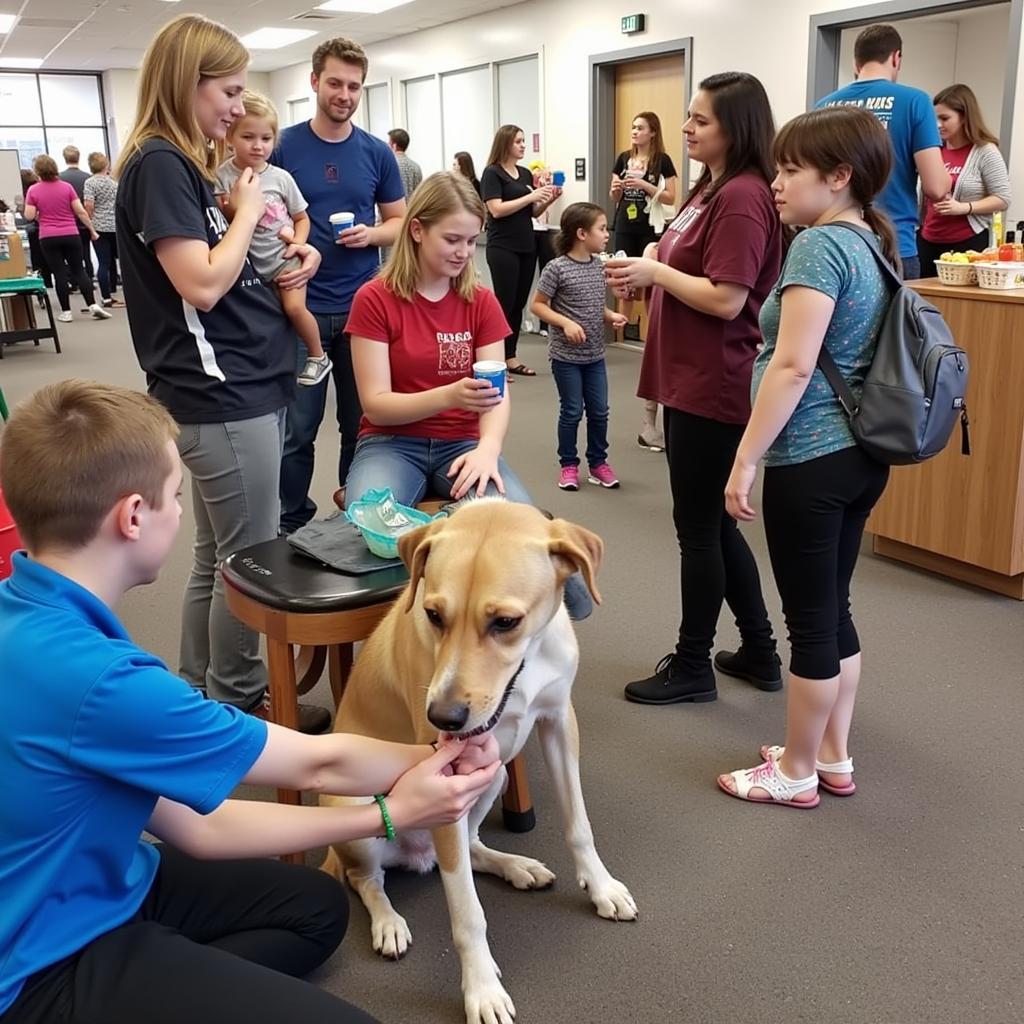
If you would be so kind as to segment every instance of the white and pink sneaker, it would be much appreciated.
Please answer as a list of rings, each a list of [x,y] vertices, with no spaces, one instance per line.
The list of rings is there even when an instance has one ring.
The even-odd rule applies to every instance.
[[[611,467],[609,463],[605,462],[597,466],[591,467],[588,477],[588,483],[598,485],[610,489],[614,489],[619,488],[620,482]]]
[[[558,485],[560,489],[570,491],[579,491],[579,471],[577,466],[562,466]]]

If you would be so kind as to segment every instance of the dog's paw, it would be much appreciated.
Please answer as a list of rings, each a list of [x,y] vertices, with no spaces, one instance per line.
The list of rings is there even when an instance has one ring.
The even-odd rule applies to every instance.
[[[471,863],[474,871],[491,874],[503,879],[519,890],[541,889],[553,885],[556,876],[541,862],[532,858],[493,850],[477,841],[471,848]]]
[[[380,954],[383,958],[396,960],[404,956],[412,942],[411,932],[406,921],[400,914],[393,913],[373,918],[371,926],[372,943],[374,951]]]
[[[606,919],[618,921],[634,921],[638,916],[638,910],[635,902],[626,885],[609,876],[600,882],[591,882],[581,876],[579,880],[580,887],[588,892],[599,916]]]
[[[467,1024],[513,1024],[515,1016],[515,1007],[509,995],[496,979],[492,982],[472,987],[466,990],[464,997]]]
[[[521,890],[542,889],[553,885],[556,877],[543,863],[535,859],[521,856],[510,856],[508,861],[503,865],[502,877],[514,887]]]

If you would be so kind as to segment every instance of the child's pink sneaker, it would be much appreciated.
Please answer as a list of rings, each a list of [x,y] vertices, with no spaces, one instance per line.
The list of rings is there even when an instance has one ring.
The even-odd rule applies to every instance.
[[[558,484],[559,488],[569,491],[578,491],[579,487],[579,471],[577,466],[570,465],[561,467],[559,483]]]
[[[589,483],[612,489],[619,488],[620,482],[608,462],[590,468],[588,479]]]

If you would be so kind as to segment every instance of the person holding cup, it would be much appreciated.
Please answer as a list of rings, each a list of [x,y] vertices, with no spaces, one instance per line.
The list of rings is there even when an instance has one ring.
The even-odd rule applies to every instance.
[[[359,499],[368,491],[389,488],[401,505],[413,506],[425,498],[459,499],[501,495],[512,501],[533,504],[529,493],[501,455],[511,411],[503,354],[509,328],[494,293],[478,283],[473,257],[487,211],[469,181],[453,172],[438,172],[426,178],[413,195],[386,267],[356,293],[346,328],[352,339],[353,368],[363,410],[359,439],[348,479],[347,504]],[[565,601],[571,617],[581,619],[591,612],[591,598],[578,573],[566,582]]]
[[[648,245],[656,243],[664,227],[664,217],[658,215],[665,207],[672,208],[676,202],[677,173],[671,157],[666,153],[660,119],[653,111],[643,111],[633,118],[630,133],[630,149],[618,154],[613,170],[609,194],[616,204],[613,225],[615,251],[631,257],[643,256]],[[636,442],[647,451],[658,452],[664,451],[664,433],[658,426],[658,402],[644,399],[643,419]],[[619,308],[627,321],[621,337],[633,341],[640,341],[639,322],[632,323],[634,299],[627,296],[621,300]]]
[[[509,373],[524,376],[536,376],[535,372],[518,358],[517,347],[523,314],[533,281],[536,258],[533,218],[538,217],[559,197],[561,190],[550,184],[535,187],[533,176],[528,168],[518,165],[525,153],[525,133],[517,125],[502,125],[495,135],[487,164],[481,179],[481,195],[486,205],[488,238],[486,256],[494,290],[510,329],[505,341],[505,360]]]
[[[325,353],[331,358],[341,444],[338,467],[338,486],[343,489],[355,449],[361,412],[353,374],[350,341],[344,327],[357,289],[380,270],[380,248],[392,245],[406,207],[404,187],[394,155],[386,143],[353,124],[369,65],[364,50],[351,39],[333,38],[321,43],[313,53],[311,83],[316,95],[316,109],[312,119],[284,128],[269,161],[291,173],[307,202],[310,219],[310,241],[323,255],[322,266],[307,288],[307,307],[317,320]],[[290,534],[313,518],[318,507],[309,494],[314,464],[314,444],[326,407],[328,384],[301,388],[289,407],[281,469],[281,531]],[[299,365],[304,361],[305,349],[300,343],[296,351]]]

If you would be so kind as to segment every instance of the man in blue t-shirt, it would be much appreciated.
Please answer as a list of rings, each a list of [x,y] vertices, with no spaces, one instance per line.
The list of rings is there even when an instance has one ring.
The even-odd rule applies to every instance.
[[[917,181],[919,176],[924,194],[935,202],[949,195],[951,183],[943,161],[936,118],[930,97],[921,90],[896,83],[902,59],[902,40],[897,30],[888,24],[867,26],[856,38],[854,52],[856,80],[819,100],[816,108],[843,105],[855,105],[871,111],[888,130],[894,153],[893,171],[888,184],[878,197],[878,205],[890,218],[896,227],[904,279],[916,279],[920,274],[916,234],[918,223]]]
[[[153,397],[93,382],[69,380],[47,386],[18,406],[2,434],[0,487],[28,551],[14,554],[12,577],[0,583],[0,1016],[4,1024],[62,1024],[93,1019],[115,1024],[240,1020],[253,1024],[374,1024],[368,1014],[313,986],[293,981],[322,963],[342,940],[348,915],[345,891],[325,873],[268,858],[354,838],[386,835],[390,828],[426,828],[460,819],[500,769],[494,737],[409,746],[342,734],[306,736],[206,698],[131,641],[112,609],[129,589],[154,581],[179,529],[182,474],[174,419]],[[387,792],[387,801],[335,806],[291,806],[228,798],[239,782],[356,795]]]
[[[324,255],[318,274],[308,284],[307,305],[317,320],[325,352],[332,358],[341,444],[338,484],[343,488],[356,446],[361,410],[354,378],[349,338],[344,329],[355,291],[378,271],[379,249],[394,243],[406,208],[403,184],[395,158],[388,145],[354,125],[351,120],[359,105],[368,64],[364,50],[351,40],[336,37],[321,44],[314,52],[311,84],[316,94],[317,110],[312,120],[284,129],[270,161],[291,172],[308,204],[311,227],[309,241]],[[281,475],[281,530],[291,533],[314,517],[317,508],[308,493],[313,471],[315,438],[326,406],[327,381],[319,385],[301,389],[288,409]],[[332,213],[354,213],[354,225],[335,239],[330,221]],[[296,356],[304,363],[305,350],[300,344]],[[378,209],[381,223],[375,224]]]

